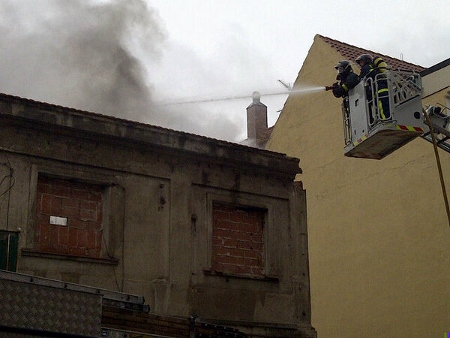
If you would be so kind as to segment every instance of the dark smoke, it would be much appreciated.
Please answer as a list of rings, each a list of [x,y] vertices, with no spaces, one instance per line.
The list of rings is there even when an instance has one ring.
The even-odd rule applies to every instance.
[[[152,74],[146,73],[160,62],[166,49],[166,32],[157,13],[142,0],[2,0],[0,11],[0,92],[55,104],[122,118],[212,137],[236,141],[238,130],[243,127],[225,116],[214,119],[203,107],[193,106],[183,110],[167,107],[160,107],[153,103],[159,101],[153,94],[158,83],[152,83]],[[167,76],[177,78],[177,70]],[[141,63],[144,55],[146,64]]]
[[[37,0],[19,1],[12,0],[2,2],[1,17],[0,90],[6,93],[90,111],[141,121],[147,119],[152,110],[151,86],[147,83],[144,69],[133,53],[132,47],[133,38],[138,39],[140,47],[157,58],[160,53],[159,49],[164,40],[164,36],[151,10],[143,1],[137,0],[98,2],[75,0],[35,1]]]

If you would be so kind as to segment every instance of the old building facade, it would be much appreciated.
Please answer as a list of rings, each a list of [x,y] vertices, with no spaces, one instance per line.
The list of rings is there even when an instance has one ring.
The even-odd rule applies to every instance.
[[[196,317],[237,328],[250,335],[316,337],[311,322],[305,191],[294,178],[300,172],[299,160],[282,154],[77,110],[0,94],[0,118],[2,129],[0,139],[1,185],[0,208],[1,232],[17,240],[14,251],[8,253],[9,269],[31,275],[144,296],[152,313],[171,316]]]
[[[266,149],[283,152],[290,156],[301,157],[303,173],[301,179],[308,194],[308,214],[313,324],[321,337],[437,337],[450,330],[448,311],[450,270],[449,227],[432,145],[419,137],[380,161],[344,157],[344,133],[340,99],[336,99],[330,92],[318,91],[313,93],[291,93],[275,126]],[[358,55],[374,52],[322,36],[316,35],[293,88],[331,85],[336,79],[335,65],[344,58],[353,62]],[[438,103],[449,107],[449,60],[428,69],[377,53],[383,57],[392,68],[423,72],[423,106]],[[450,182],[450,155],[439,148],[445,182]]]

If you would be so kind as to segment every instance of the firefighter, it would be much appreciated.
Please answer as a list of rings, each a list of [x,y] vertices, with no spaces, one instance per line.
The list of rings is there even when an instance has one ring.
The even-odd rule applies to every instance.
[[[358,84],[360,80],[357,74],[354,73],[352,68],[350,62],[346,60],[341,60],[335,67],[338,73],[336,78],[339,82],[334,83],[331,87],[327,87],[332,90],[333,94],[336,98],[342,97],[343,101],[342,105],[346,113],[347,118],[349,117],[350,111],[348,96],[349,90],[353,88]]]
[[[340,82],[334,84],[332,90],[333,94],[336,98],[343,97],[343,98],[348,97],[348,91],[353,88],[358,84],[360,80],[357,74],[354,73],[352,68],[350,62],[346,60],[341,60],[334,68],[339,72],[336,79]]]
[[[371,126],[374,122],[374,117],[373,106],[374,108],[373,99],[373,93],[374,87],[375,77],[378,72],[373,63],[373,59],[371,55],[367,54],[362,54],[355,59],[355,61],[360,67],[360,73],[359,77],[361,81],[364,81],[368,109],[369,111],[369,122]],[[372,79],[370,80],[366,79],[366,77]]]
[[[361,70],[361,71],[359,76],[362,81],[366,76],[370,76],[372,79],[376,79],[375,78],[376,73],[378,73],[375,68],[373,63],[373,59],[371,55],[367,54],[363,54],[359,56],[358,56],[355,61],[360,66]]]
[[[367,99],[369,103],[370,119],[370,125],[374,122],[371,110],[372,110],[373,93],[376,93],[376,105],[378,112],[379,119],[385,120],[390,118],[389,99],[389,95],[387,81],[383,75],[377,75],[382,73],[381,69],[374,65],[372,56],[368,54],[362,54],[356,58],[356,62],[362,68],[359,76],[362,81],[366,81],[367,85],[366,86]],[[381,59],[382,64],[386,65]],[[365,80],[368,78],[372,80]]]

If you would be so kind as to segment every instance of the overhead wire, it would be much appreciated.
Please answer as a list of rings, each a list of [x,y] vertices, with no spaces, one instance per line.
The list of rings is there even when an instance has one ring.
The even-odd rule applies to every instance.
[[[15,179],[12,173],[13,173],[13,169],[12,168],[8,166],[9,170],[10,168],[10,173],[9,175],[5,175],[0,181],[0,186],[2,186],[5,180],[9,178],[10,181],[8,186],[4,191],[0,192],[0,196],[2,196],[6,194],[11,190],[15,183]]]
[[[5,181],[5,180],[9,178],[9,184],[7,188],[3,191],[0,194],[0,196],[4,196],[4,195],[8,194],[7,198],[6,219],[6,230],[10,229],[9,228],[9,219],[10,207],[11,195],[11,191],[15,183],[14,170],[6,154],[4,154],[6,161],[5,163],[0,163],[0,165],[2,165],[8,168],[9,170],[9,175],[6,175],[1,179],[0,183],[0,187],[2,186]]]

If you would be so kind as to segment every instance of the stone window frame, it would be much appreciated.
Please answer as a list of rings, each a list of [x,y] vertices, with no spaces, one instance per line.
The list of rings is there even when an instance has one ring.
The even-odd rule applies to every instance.
[[[80,261],[94,262],[117,265],[120,260],[111,254],[119,244],[116,236],[116,241],[111,234],[116,229],[123,229],[124,221],[124,211],[117,208],[123,207],[125,202],[125,197],[123,189],[117,182],[115,176],[96,172],[82,168],[73,169],[73,166],[54,166],[35,164],[31,165],[29,205],[28,228],[25,246],[21,251],[22,256],[40,257],[69,260]],[[35,242],[34,237],[37,191],[38,179],[39,175],[47,176],[65,180],[77,180],[86,184],[99,185],[105,187],[102,193],[103,207],[103,218],[102,222],[103,234],[100,258],[85,256],[74,256],[66,254],[36,251],[34,245]]]
[[[204,273],[208,275],[221,275],[227,277],[234,277],[238,278],[277,281],[279,278],[279,262],[278,264],[276,245],[271,240],[271,234],[274,230],[273,207],[269,197],[257,196],[253,196],[249,194],[239,193],[239,197],[228,194],[212,193],[207,193],[206,201],[207,253],[206,261],[208,266],[204,269]],[[249,208],[262,209],[266,210],[266,214],[263,233],[263,257],[264,261],[263,276],[254,276],[229,273],[225,273],[213,270],[212,266],[213,248],[212,250],[213,242],[212,234],[213,228],[213,205],[216,203],[230,205],[234,205],[238,207]]]

